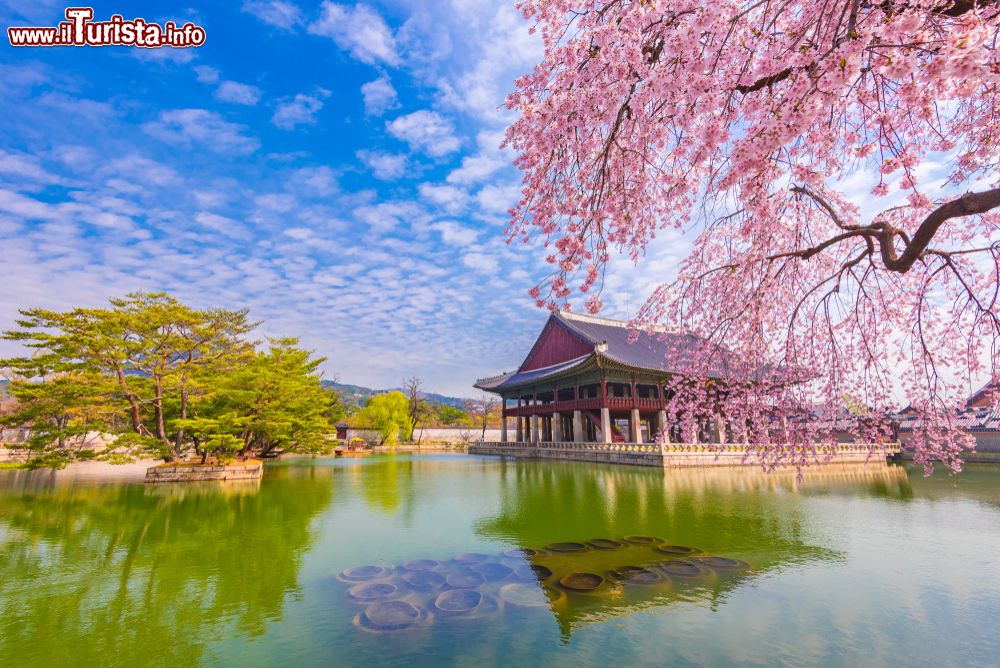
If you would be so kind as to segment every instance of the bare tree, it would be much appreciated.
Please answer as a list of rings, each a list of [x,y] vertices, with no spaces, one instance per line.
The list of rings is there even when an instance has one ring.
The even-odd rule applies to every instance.
[[[483,394],[475,399],[470,399],[463,401],[463,408],[470,416],[481,428],[481,438],[485,441],[485,432],[491,419],[495,417],[500,404],[499,400],[491,395]]]
[[[408,415],[411,426],[411,430],[415,434],[419,425],[427,419],[431,413],[430,407],[427,401],[423,399],[424,394],[423,389],[423,380],[418,377],[414,376],[404,380],[402,387],[404,393],[407,397],[408,405]],[[418,445],[422,438],[422,434],[416,438]]]

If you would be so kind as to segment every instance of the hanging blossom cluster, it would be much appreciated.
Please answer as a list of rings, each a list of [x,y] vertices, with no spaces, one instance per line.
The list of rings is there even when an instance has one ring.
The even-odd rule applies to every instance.
[[[882,419],[904,397],[920,419],[911,443],[925,468],[940,460],[956,471],[971,440],[957,425],[957,413],[973,381],[998,375],[1000,247],[1000,56],[997,49],[1000,3],[996,0],[601,0],[525,0],[518,5],[544,39],[545,59],[518,82],[506,105],[520,115],[506,133],[524,176],[522,195],[507,232],[511,241],[541,244],[553,269],[550,278],[530,291],[538,306],[569,308],[574,293],[584,293],[587,311],[600,311],[604,268],[614,253],[640,262],[658,231],[674,227],[695,235],[694,248],[672,280],[655,290],[633,323],[637,328],[661,322],[690,331],[704,340],[703,351],[684,360],[689,373],[678,379],[671,410],[682,429],[697,429],[692,416],[721,413],[728,438],[749,442],[765,467],[813,462],[846,423],[859,440],[891,439],[891,426]]]

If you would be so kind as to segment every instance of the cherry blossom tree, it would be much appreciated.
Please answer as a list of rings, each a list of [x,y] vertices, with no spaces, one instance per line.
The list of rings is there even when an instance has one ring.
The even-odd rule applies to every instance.
[[[973,442],[958,426],[956,414],[973,381],[998,375],[1000,244],[1000,109],[998,105],[1000,1],[976,0],[524,0],[519,6],[544,39],[545,59],[518,82],[506,105],[519,114],[506,136],[524,176],[523,197],[513,212],[508,238],[541,245],[554,271],[530,292],[538,305],[565,309],[583,292],[589,312],[599,312],[606,264],[618,254],[640,263],[656,234],[672,228],[693,236],[693,249],[674,276],[655,290],[632,324],[637,328],[663,322],[705,337],[697,355],[686,354],[687,373],[678,381],[671,409],[684,430],[695,413],[729,415],[728,437],[749,442],[765,467],[814,462],[832,438],[834,419],[846,416],[857,439],[885,438],[888,426],[879,418],[906,400],[921,419],[910,443],[928,472],[936,460],[960,471],[960,452]]]

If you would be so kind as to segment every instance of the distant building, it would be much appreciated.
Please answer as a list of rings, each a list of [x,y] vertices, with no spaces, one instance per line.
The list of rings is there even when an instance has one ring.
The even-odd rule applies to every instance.
[[[1000,380],[992,380],[986,384],[970,396],[967,401],[967,408],[976,409],[992,408],[997,405],[1000,394]]]

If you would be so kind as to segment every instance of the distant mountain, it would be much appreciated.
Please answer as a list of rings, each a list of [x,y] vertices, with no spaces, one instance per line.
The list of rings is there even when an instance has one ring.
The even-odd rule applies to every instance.
[[[331,388],[339,394],[346,404],[361,406],[371,397],[377,394],[393,391],[402,391],[401,388],[382,389],[378,390],[366,387],[329,381],[322,381],[325,387]],[[451,406],[462,409],[464,398],[447,396],[431,392],[424,392],[423,396],[427,401]]]

